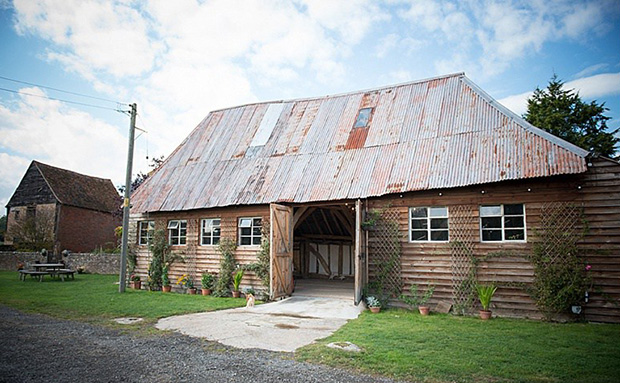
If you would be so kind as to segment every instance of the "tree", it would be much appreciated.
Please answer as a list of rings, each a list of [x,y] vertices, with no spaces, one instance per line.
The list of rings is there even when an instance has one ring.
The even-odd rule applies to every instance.
[[[131,194],[151,175],[151,173],[155,170],[164,162],[164,156],[162,155],[159,157],[151,157],[151,163],[148,165],[152,170],[147,173],[139,172],[138,173],[135,178],[132,182],[131,187]],[[120,185],[122,186],[117,186],[117,188],[122,195],[125,189],[125,185]]]
[[[2,215],[4,216],[0,217],[0,242],[4,242],[4,236],[6,231],[7,223],[7,217],[6,215]]]
[[[15,248],[22,251],[38,251],[42,249],[53,249],[54,243],[55,210],[43,209],[35,210],[35,213],[13,223],[5,235],[13,240]]]
[[[564,89],[564,83],[554,74],[546,89],[537,88],[534,92],[533,96],[528,99],[528,109],[524,116],[529,123],[565,140],[592,152],[603,156],[612,157],[616,151],[616,145],[620,139],[614,136],[620,129],[608,132],[607,120],[611,119],[603,114],[609,109],[593,100],[590,104],[584,103],[578,93],[572,89],[568,90]]]

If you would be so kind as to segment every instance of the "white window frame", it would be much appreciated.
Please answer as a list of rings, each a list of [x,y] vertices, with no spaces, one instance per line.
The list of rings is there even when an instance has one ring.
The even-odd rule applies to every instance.
[[[201,243],[200,241],[201,246],[211,246],[218,245],[221,238],[221,218],[206,218],[202,219],[201,218],[200,233]],[[207,235],[205,235],[204,228],[210,221],[211,232]],[[214,235],[214,231],[215,227],[220,229],[219,235]],[[210,238],[210,243],[205,243],[205,239]],[[214,223],[216,220],[218,223],[216,226]],[[217,239],[217,243],[213,243],[215,239]]]
[[[449,210],[447,206],[414,206],[409,208],[408,216],[409,236],[409,243],[445,243],[449,242],[450,237],[449,218]],[[412,217],[412,210],[422,208],[427,209],[427,217],[426,215],[427,227],[426,229],[427,233],[427,240],[413,240],[413,234],[412,219],[421,220],[425,218],[423,217]],[[444,229],[431,229],[431,219],[446,219],[448,223],[448,227]],[[448,231],[448,240],[432,240],[431,233],[434,231]],[[431,208],[441,208],[446,210],[446,216],[431,217],[430,212]],[[414,230],[421,231],[420,229],[416,229]]]
[[[523,203],[511,203],[509,204],[487,204],[479,206],[479,215],[480,241],[484,243],[527,243],[527,230],[526,209],[526,205]],[[483,229],[482,218],[489,218],[492,217],[499,217],[501,222],[501,227],[494,230],[501,230],[502,238],[503,239],[495,241],[493,240],[484,240],[483,235]],[[513,228],[505,228],[505,217],[520,217],[523,216],[523,227]],[[523,209],[523,215],[505,215],[504,210],[504,205],[522,205]],[[519,230],[523,228],[524,238],[520,239],[513,240],[505,238],[505,230]],[[501,207],[501,215],[490,215],[482,216],[482,207],[491,207],[493,206],[497,206]]]
[[[168,244],[172,246],[185,246],[187,243],[187,220],[170,220],[167,225],[168,233]],[[173,235],[173,231],[177,231],[177,235]],[[173,239],[176,239],[176,243],[173,243]],[[180,234],[184,231],[185,233],[184,235]],[[180,243],[182,239],[184,243]]]
[[[153,237],[155,229],[155,220],[145,220],[143,221],[139,221],[138,230],[138,245],[149,245]],[[143,232],[144,230],[147,236],[143,236]],[[143,229],[143,225],[147,225],[145,229]]]
[[[238,220],[238,242],[239,246],[259,246],[262,239],[262,217],[240,217]],[[261,225],[259,226],[261,229],[261,234],[258,235],[254,234],[254,230],[257,226],[254,225],[254,219],[261,219]],[[242,237],[250,237],[250,244],[242,245]],[[250,235],[241,235],[242,228],[250,228]],[[250,220],[250,225],[242,225],[243,220]],[[258,244],[254,244],[254,240],[257,236],[259,239]]]

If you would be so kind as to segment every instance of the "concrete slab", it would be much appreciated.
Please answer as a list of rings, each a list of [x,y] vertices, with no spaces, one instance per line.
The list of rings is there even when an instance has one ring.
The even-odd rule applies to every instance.
[[[177,331],[189,336],[200,337],[238,348],[255,348],[276,351],[293,352],[298,348],[330,335],[351,319],[357,318],[364,307],[354,306],[351,299],[294,296],[286,299],[249,308],[241,308],[211,312],[192,314],[163,318],[154,326],[159,329]]]

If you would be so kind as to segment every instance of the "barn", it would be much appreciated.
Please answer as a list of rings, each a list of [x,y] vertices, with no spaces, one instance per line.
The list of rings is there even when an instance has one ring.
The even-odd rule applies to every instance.
[[[32,161],[7,205],[7,244],[19,243],[24,235],[42,237],[38,239],[28,238],[29,242],[48,242],[55,255],[59,256],[61,251],[68,250],[75,252],[89,252],[101,247],[106,248],[117,247],[114,229],[121,224],[119,212],[121,203],[119,195],[111,180],[86,175],[53,166],[37,161]],[[23,228],[33,224],[39,227],[37,234]]]
[[[562,246],[573,240],[588,264],[592,282],[584,312],[587,320],[620,322],[620,163],[597,156],[534,127],[490,97],[463,74],[459,73],[392,86],[323,97],[250,104],[211,112],[132,196],[131,241],[136,244],[138,272],[146,275],[150,257],[147,244],[154,227],[166,228],[172,250],[183,255],[187,261],[173,265],[172,278],[187,272],[197,279],[202,271],[217,272],[219,265],[218,242],[225,237],[237,242],[235,261],[240,264],[254,263],[263,237],[270,240],[271,277],[270,294],[274,299],[310,289],[342,291],[357,305],[367,287],[384,288],[394,296],[415,284],[422,290],[435,286],[431,304],[448,303],[457,310],[473,309],[472,286],[477,282],[492,282],[499,286],[492,308],[497,315],[538,318],[542,315],[528,292],[536,273],[530,254],[543,250],[558,263],[563,262]],[[250,272],[243,285],[258,287],[258,281]]]

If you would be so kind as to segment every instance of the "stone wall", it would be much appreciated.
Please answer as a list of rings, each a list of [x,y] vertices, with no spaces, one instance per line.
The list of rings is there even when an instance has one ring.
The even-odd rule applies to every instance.
[[[118,274],[120,267],[120,253],[115,254],[99,253],[95,254],[91,253],[71,253],[66,257],[62,257],[68,268],[75,270],[79,267],[83,267],[86,272],[100,274]],[[44,263],[47,259],[37,252],[0,252],[0,270],[17,270],[18,264],[34,263],[36,261]]]

